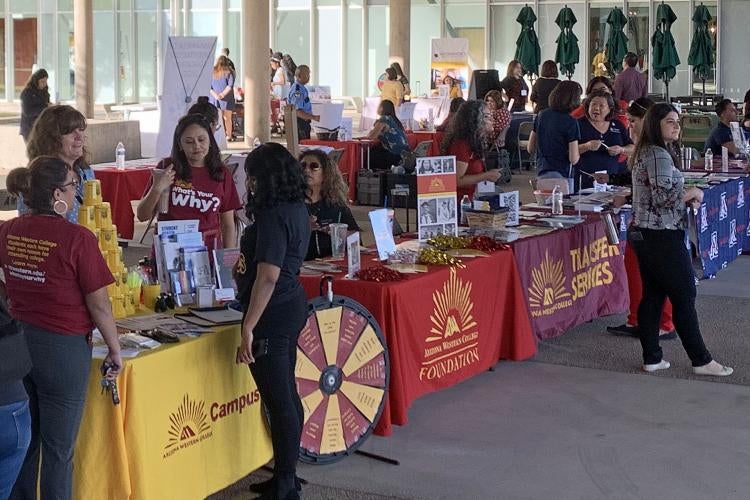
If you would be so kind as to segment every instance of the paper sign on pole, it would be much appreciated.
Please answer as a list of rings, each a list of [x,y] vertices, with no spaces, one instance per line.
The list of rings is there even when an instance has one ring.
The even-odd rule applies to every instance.
[[[516,191],[501,193],[500,196],[500,207],[508,207],[508,213],[505,225],[506,227],[519,225],[519,192]]]
[[[416,159],[417,184],[418,232],[420,241],[424,241],[441,234],[456,236],[457,232],[457,195],[456,160],[455,156],[446,156],[444,157],[425,157]]]
[[[383,261],[387,260],[390,254],[396,252],[396,247],[393,235],[392,227],[389,223],[389,219],[388,210],[384,208],[375,210],[369,212],[369,216],[379,256],[379,260]]]
[[[348,275],[349,279],[354,279],[361,266],[360,243],[360,232],[355,232],[347,237],[347,249],[348,271]]]
[[[446,76],[452,77],[462,90],[466,89],[469,78],[469,40],[466,38],[440,38],[431,40],[431,88],[439,90]],[[448,89],[441,91],[447,94]]]
[[[174,131],[179,119],[186,114],[189,108],[196,103],[199,96],[207,96],[210,92],[216,46],[217,37],[176,37],[170,36],[166,49],[162,82],[165,82],[159,100],[160,120],[156,148],[156,157],[168,157],[171,153]]]

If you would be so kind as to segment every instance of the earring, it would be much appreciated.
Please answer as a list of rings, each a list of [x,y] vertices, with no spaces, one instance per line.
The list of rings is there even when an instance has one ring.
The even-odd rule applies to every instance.
[[[61,199],[54,201],[53,207],[53,211],[57,214],[62,216],[63,215],[68,211],[69,207],[66,201]]]

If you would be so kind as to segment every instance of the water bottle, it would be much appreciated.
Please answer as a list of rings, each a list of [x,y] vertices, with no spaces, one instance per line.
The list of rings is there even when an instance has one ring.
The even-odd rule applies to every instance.
[[[713,169],[713,154],[710,148],[705,152],[704,163],[704,169],[707,171],[712,171]]]
[[[116,170],[125,170],[125,161],[126,151],[122,141],[117,144],[115,155],[116,163]]]
[[[563,215],[563,194],[559,187],[560,186],[555,186],[552,193],[551,198],[551,207],[553,215]]]
[[[472,208],[472,204],[470,199],[469,199],[468,195],[463,195],[460,205],[461,213],[461,225],[468,225],[468,221],[466,213]]]

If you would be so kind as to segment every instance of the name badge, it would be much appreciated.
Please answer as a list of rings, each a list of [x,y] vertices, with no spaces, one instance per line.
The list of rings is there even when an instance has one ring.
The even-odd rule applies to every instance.
[[[523,96],[523,97],[527,96],[528,92],[527,90],[523,89],[521,91],[521,96]]]

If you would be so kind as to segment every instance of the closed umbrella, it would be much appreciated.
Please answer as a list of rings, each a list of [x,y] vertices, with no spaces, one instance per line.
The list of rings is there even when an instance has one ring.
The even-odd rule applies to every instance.
[[[610,30],[606,44],[606,48],[609,60],[614,71],[618,73],[622,71],[622,61],[628,50],[627,47],[628,38],[623,31],[627,23],[627,18],[619,7],[615,7],[608,15],[606,22],[610,26]]]
[[[707,7],[701,4],[696,9],[692,18],[694,25],[694,33],[690,48],[688,60],[688,64],[693,66],[694,75],[702,81],[703,88],[702,91],[704,103],[706,94],[705,89],[705,82],[709,75],[712,69],[714,61],[713,44],[708,25],[712,17]]]
[[[555,23],[560,27],[561,32],[556,41],[557,47],[555,58],[555,62],[559,64],[560,71],[567,76],[569,80],[572,78],[576,65],[579,61],[580,52],[578,44],[578,39],[571,29],[577,20],[573,12],[569,7],[565,6],[558,14]]]
[[[675,41],[671,31],[672,24],[676,21],[677,17],[672,9],[669,5],[662,2],[657,9],[656,21],[657,23],[656,29],[651,39],[653,52],[652,59],[653,74],[656,79],[664,81],[665,85],[665,98],[669,100],[669,82],[676,74],[676,67],[681,63],[675,46]]]
[[[534,29],[533,24],[537,21],[537,17],[531,7],[525,5],[520,12],[516,20],[522,27],[521,32],[516,43],[517,48],[515,54],[515,59],[521,63],[525,73],[530,75],[534,74],[538,74],[541,60],[541,51],[537,35]]]

